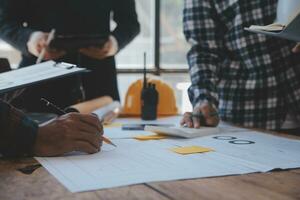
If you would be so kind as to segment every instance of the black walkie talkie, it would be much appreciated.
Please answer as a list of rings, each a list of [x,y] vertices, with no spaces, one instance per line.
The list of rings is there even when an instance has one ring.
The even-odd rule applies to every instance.
[[[146,72],[146,53],[144,53],[144,75],[143,88],[141,94],[141,118],[144,120],[155,120],[157,117],[157,111],[158,99],[159,95],[156,89],[156,88],[155,84],[149,83],[147,83]]]

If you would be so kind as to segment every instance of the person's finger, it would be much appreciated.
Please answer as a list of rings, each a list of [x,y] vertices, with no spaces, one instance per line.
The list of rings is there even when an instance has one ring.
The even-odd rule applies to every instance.
[[[87,124],[88,125],[97,129],[99,133],[103,132],[103,127],[101,123],[101,122],[98,117],[94,115],[86,114],[71,113],[70,116],[72,118],[77,121],[77,120]]]
[[[184,120],[186,126],[187,125],[189,127],[193,127],[193,121],[191,117],[192,115],[192,113],[185,113],[183,120]]]
[[[101,59],[103,58],[107,55],[108,51],[104,49],[105,50],[93,51],[92,51],[90,55],[96,58]]]
[[[72,150],[77,151],[88,153],[91,154],[99,152],[99,149],[95,148],[94,146],[87,142],[81,141],[76,141],[74,144],[74,149]]]
[[[79,52],[87,56],[98,59],[102,59],[106,57],[108,53],[108,49],[104,48],[105,49],[93,47],[87,47],[89,48],[84,48],[79,50]]]
[[[55,49],[48,46],[47,45],[46,50],[47,52],[54,55],[59,55],[67,53],[66,52],[62,50]]]
[[[112,46],[112,42],[110,41],[106,42],[106,43],[102,48],[103,51],[108,52],[109,50]]]
[[[209,116],[206,117],[206,125],[209,126],[216,126],[218,124],[219,120],[219,118],[217,114],[215,115],[213,115],[212,111],[209,115]]]
[[[82,51],[83,51],[90,54],[96,55],[105,53],[107,51],[106,48],[91,47],[87,47],[89,48],[83,48]]]
[[[77,136],[79,141],[80,140],[88,142],[96,148],[98,149],[100,148],[100,144],[102,140],[102,136],[99,134],[91,134],[84,132],[80,132],[79,136],[78,134]]]
[[[184,115],[182,121],[181,119],[181,124],[182,126],[186,125],[188,127],[192,128],[193,126],[193,122],[191,118],[191,113],[190,112],[186,112]]]
[[[300,43],[298,43],[293,49],[292,51],[295,53],[299,53],[300,51]]]
[[[61,51],[50,51],[46,50],[44,57],[45,60],[54,60],[59,58],[63,56],[64,54],[65,56],[65,52]]]
[[[36,50],[38,54],[40,54],[42,50],[46,47],[46,43],[42,43],[40,41],[37,45]]]
[[[102,135],[102,131],[100,131],[97,127],[89,125],[89,124],[79,121],[79,122],[75,124],[75,127],[79,130],[83,132],[86,132],[87,134],[96,135],[94,134]]]
[[[48,47],[47,46],[47,36],[48,38],[47,34],[45,34],[40,38],[39,39],[37,44],[40,51],[44,48]]]
[[[216,116],[212,117],[211,117],[207,119],[206,120],[206,124],[209,126],[217,126],[219,122],[219,118]]]
[[[93,49],[92,51],[90,48],[83,48],[79,50],[79,52],[87,56],[90,56],[91,58],[91,55],[94,55]]]
[[[90,51],[86,50],[88,49],[83,49],[79,51],[81,52],[79,53],[81,53],[86,56],[93,58],[98,59],[94,53]]]
[[[202,112],[204,116],[205,120],[205,125],[210,126],[216,126],[218,124],[219,120],[218,116],[215,109],[214,110],[211,106],[207,105],[209,106],[205,106],[202,108]]]
[[[192,117],[193,123],[193,128],[201,128],[199,127],[203,124],[200,123],[200,112],[196,112],[198,113],[193,113],[194,116]]]
[[[199,106],[196,106],[193,111],[193,112],[192,116],[193,115],[192,119],[193,119],[194,128],[200,128],[201,126],[205,126],[205,117],[202,112],[202,110],[203,108]]]
[[[184,114],[181,120],[180,119],[180,124],[181,126],[185,125],[186,121],[185,123],[185,117],[186,113],[184,113]]]
[[[68,135],[69,141],[84,141],[89,143],[94,146],[94,147],[99,149],[100,148],[100,144],[102,140],[102,135],[97,132],[87,132],[80,130],[76,127],[73,127],[74,130],[71,130],[71,134]]]
[[[76,123],[74,123],[74,125],[76,129],[93,135],[97,133],[100,134],[101,134],[102,130],[98,128],[98,126],[93,124],[89,122],[84,122],[83,120],[77,119],[76,118]]]
[[[79,122],[75,125],[77,129],[78,130],[79,130],[86,133],[87,134],[89,134],[93,136],[95,135],[99,136],[99,137],[103,135],[103,129],[99,130],[100,129],[94,126],[90,126],[89,124],[83,122]]]
[[[105,45],[103,49],[103,46],[102,48],[94,47],[89,47],[88,49],[92,52],[100,53],[105,51]]]

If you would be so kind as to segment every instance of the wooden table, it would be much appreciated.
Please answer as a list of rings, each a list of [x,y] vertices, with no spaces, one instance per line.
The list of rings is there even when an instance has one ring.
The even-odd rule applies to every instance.
[[[188,180],[180,181],[162,182],[136,185],[111,189],[80,193],[71,193],[43,168],[39,168],[32,175],[26,175],[16,170],[32,164],[38,163],[33,159],[9,160],[0,159],[0,200],[57,200],[61,199],[66,200],[70,199],[81,200],[88,200],[101,199],[105,200],[116,199],[147,199],[152,200],[160,199],[164,200],[170,199],[181,200],[186,199],[195,200],[199,199],[208,200],[261,200],[300,200],[300,169],[296,169],[287,171],[281,171],[265,173],[257,173],[244,175]]]

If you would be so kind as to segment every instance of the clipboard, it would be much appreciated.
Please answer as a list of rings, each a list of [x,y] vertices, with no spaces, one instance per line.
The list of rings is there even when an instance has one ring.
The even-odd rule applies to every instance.
[[[19,89],[20,89],[36,84],[46,81],[74,75],[86,72],[90,72],[84,68],[80,68],[75,65],[67,63],[57,63],[53,61],[48,61],[41,63],[26,67],[21,68],[17,70],[13,70],[8,72],[0,73],[0,94],[2,94]]]
[[[298,42],[300,42],[300,12],[289,24],[284,27],[282,31],[267,31],[252,29],[249,27],[244,29],[247,31],[254,33],[262,34],[270,36],[276,37],[293,41]]]
[[[53,40],[50,42],[49,47],[55,49],[68,51],[72,51],[77,50],[81,48],[94,47],[103,47],[107,41],[108,41],[109,37],[108,35],[99,35],[91,34],[93,35],[88,34],[86,34],[81,35],[55,35]]]

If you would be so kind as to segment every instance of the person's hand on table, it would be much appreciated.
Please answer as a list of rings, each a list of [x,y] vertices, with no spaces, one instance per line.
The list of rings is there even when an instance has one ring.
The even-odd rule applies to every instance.
[[[109,36],[109,37],[108,41],[104,44],[104,46],[100,48],[98,47],[93,47],[83,48],[79,50],[80,54],[81,52],[82,54],[95,59],[99,59],[99,60],[103,59],[107,57],[113,56],[117,53],[118,49],[118,44],[116,40],[113,36]]]
[[[300,53],[300,43],[298,43],[293,49],[292,51],[295,53]]]
[[[189,112],[186,112],[184,115],[182,120],[181,121],[181,125],[184,126],[191,128],[199,128],[202,126],[210,126],[214,127],[218,125],[220,120],[217,112],[217,109],[212,106],[212,105],[208,103],[205,103],[194,107],[193,113]],[[200,119],[203,118],[203,120]],[[199,117],[202,116],[204,117]]]
[[[34,148],[34,156],[58,156],[68,152],[77,151],[88,153],[90,154],[98,152],[101,150],[102,143],[103,127],[98,117],[91,115],[86,115],[75,113],[70,113],[63,116],[57,118],[40,126],[38,132],[36,142]]]
[[[49,35],[49,33],[46,33],[38,31],[37,32],[33,32],[30,37],[28,42],[27,43],[28,52],[37,57],[38,57],[42,50],[45,48],[46,50],[44,58],[44,60],[54,60],[59,58],[65,55],[65,53],[66,52],[53,49],[50,49],[47,45],[47,39]]]

